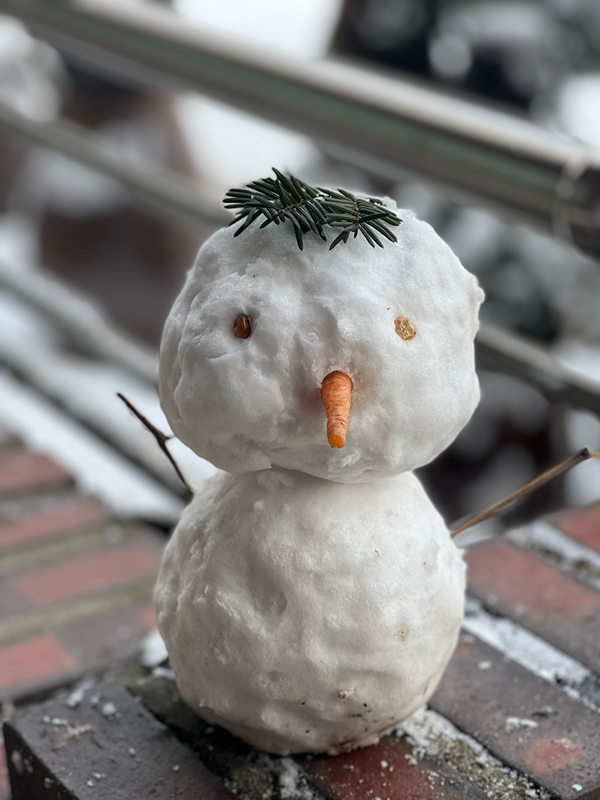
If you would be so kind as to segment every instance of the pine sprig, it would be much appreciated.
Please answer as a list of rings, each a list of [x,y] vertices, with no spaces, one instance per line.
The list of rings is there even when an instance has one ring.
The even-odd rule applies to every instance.
[[[390,228],[398,226],[402,221],[377,198],[358,198],[344,189],[336,191],[311,186],[291,175],[285,175],[273,168],[275,176],[252,182],[242,189],[230,189],[223,200],[226,208],[240,210],[231,224],[242,223],[233,236],[238,236],[263,216],[262,229],[272,223],[291,222],[299,249],[303,249],[304,236],[309,233],[317,234],[323,241],[328,241],[324,227],[334,228],[337,234],[330,246],[330,250],[342,242],[346,243],[351,235],[355,238],[360,233],[372,247],[383,247],[379,234],[393,243],[398,240]]]

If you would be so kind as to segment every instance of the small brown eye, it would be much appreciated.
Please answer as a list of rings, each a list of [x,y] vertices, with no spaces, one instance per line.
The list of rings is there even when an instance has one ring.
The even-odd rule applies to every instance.
[[[250,336],[252,331],[251,326],[252,321],[250,317],[244,314],[241,314],[236,317],[233,327],[233,331],[236,338],[242,339],[246,339]]]
[[[415,327],[412,322],[405,317],[398,317],[395,321],[395,332],[404,340],[410,340],[414,338],[417,332]]]

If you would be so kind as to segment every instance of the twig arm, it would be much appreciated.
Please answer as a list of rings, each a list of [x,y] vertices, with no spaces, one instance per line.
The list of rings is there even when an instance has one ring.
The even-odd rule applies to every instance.
[[[117,392],[117,395],[124,403],[127,407],[140,421],[149,432],[153,435],[162,451],[163,451],[175,470],[180,480],[190,495],[193,496],[193,492],[185,479],[174,458],[170,452],[166,443],[172,437],[165,434],[158,429],[143,415],[135,407],[123,394]]]
[[[560,464],[544,473],[531,481],[496,504],[484,511],[470,518],[460,526],[451,531],[451,537],[454,537],[463,531],[489,518],[509,504],[544,485],[548,482],[561,475],[580,463],[593,457],[600,457],[600,452],[592,452],[587,448],[583,448],[582,450],[570,457]]]

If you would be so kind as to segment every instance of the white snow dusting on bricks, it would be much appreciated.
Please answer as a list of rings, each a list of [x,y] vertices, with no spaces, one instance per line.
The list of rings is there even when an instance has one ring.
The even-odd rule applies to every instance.
[[[600,591],[600,553],[575,540],[548,522],[539,520],[532,524],[509,531],[505,536],[509,541],[540,556],[596,589]]]
[[[495,616],[486,612],[479,601],[467,597],[463,630],[475,636],[543,679],[558,686],[570,696],[597,710],[600,709],[586,694],[579,691],[584,682],[592,677],[592,672],[579,662],[556,648],[511,620]]]
[[[423,707],[397,728],[395,732],[397,736],[405,735],[413,750],[413,755],[417,761],[428,755],[436,757],[450,765],[482,789],[491,800],[550,800],[550,796],[545,790],[538,788],[526,778],[517,772],[505,766],[476,740],[460,731],[444,717],[433,710]]]

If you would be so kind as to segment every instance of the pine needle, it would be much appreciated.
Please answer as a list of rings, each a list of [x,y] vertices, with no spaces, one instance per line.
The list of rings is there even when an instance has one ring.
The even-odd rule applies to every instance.
[[[291,175],[286,176],[273,167],[274,176],[251,182],[245,188],[228,190],[223,203],[226,208],[238,211],[232,225],[242,222],[234,234],[236,238],[259,219],[264,218],[259,228],[264,228],[273,223],[290,222],[299,248],[303,250],[305,235],[312,233],[327,241],[324,227],[332,228],[336,235],[329,249],[348,241],[352,234],[355,239],[359,232],[372,247],[384,247],[378,233],[391,242],[396,242],[397,238],[390,228],[399,226],[402,220],[378,198],[358,198],[342,188],[337,191],[311,186]]]

